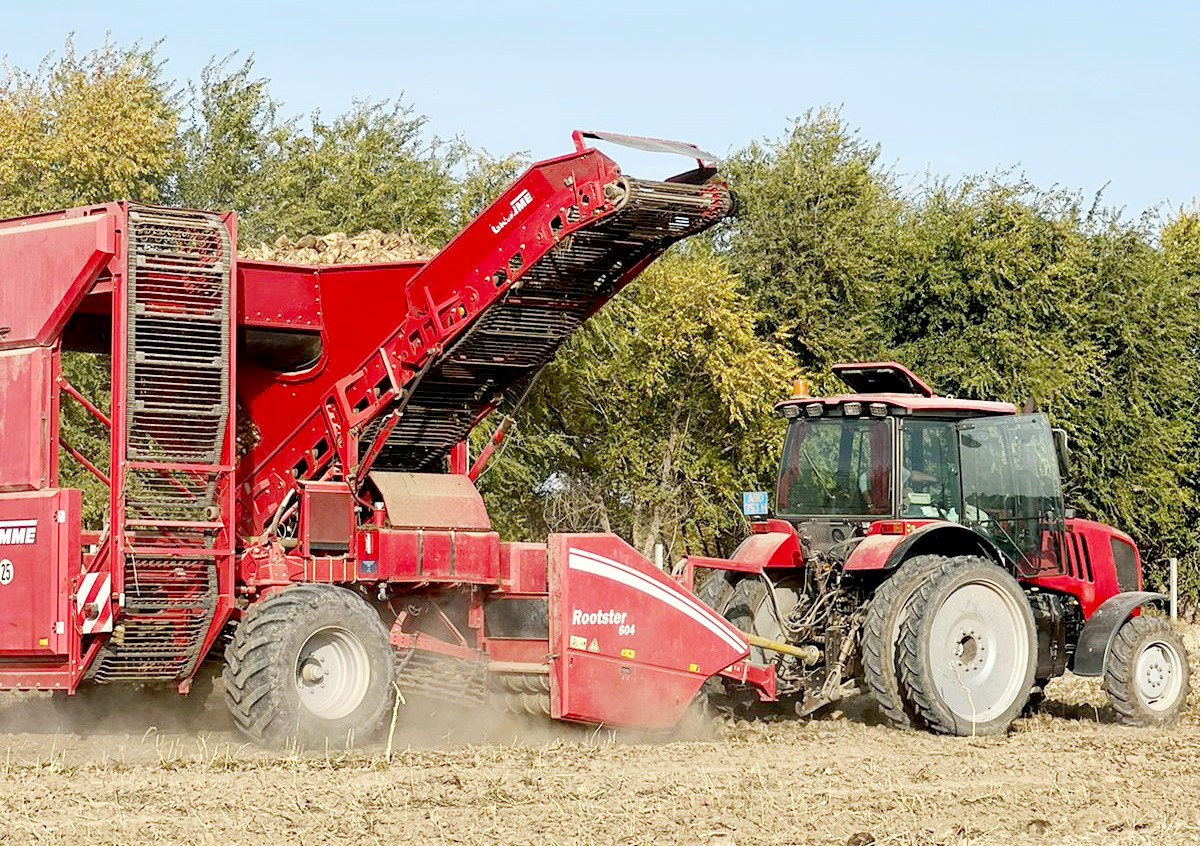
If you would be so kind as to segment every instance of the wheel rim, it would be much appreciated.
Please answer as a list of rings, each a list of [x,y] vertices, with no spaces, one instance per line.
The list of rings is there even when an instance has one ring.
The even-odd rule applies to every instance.
[[[1180,656],[1170,644],[1162,640],[1157,640],[1146,645],[1137,656],[1134,666],[1134,683],[1135,691],[1144,705],[1154,711],[1164,711],[1171,708],[1179,695],[1183,679],[1183,669]]]
[[[314,632],[301,647],[295,665],[295,680],[301,704],[308,712],[321,719],[336,720],[351,714],[364,699],[370,682],[370,665],[367,650],[357,636],[340,627],[327,627]]]
[[[1024,607],[1003,586],[991,580],[983,579],[964,584],[952,591],[937,610],[932,621],[930,648],[932,675],[939,698],[954,715],[966,722],[985,723],[1005,714],[1026,687],[1031,645]]]

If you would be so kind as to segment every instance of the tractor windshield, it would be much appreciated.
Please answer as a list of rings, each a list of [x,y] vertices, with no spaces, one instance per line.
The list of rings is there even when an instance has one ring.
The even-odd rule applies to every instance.
[[[776,513],[789,516],[835,515],[858,516],[891,514],[893,500],[892,477],[893,430],[890,419],[872,419],[824,417],[811,419],[799,418],[792,421],[787,436],[778,480]]]

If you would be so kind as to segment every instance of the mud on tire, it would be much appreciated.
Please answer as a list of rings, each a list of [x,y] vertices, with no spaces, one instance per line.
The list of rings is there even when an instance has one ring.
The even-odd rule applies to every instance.
[[[259,602],[249,610],[227,647],[223,675],[226,703],[239,730],[255,741],[274,747],[296,742],[303,746],[340,748],[370,737],[378,730],[392,703],[394,658],[387,631],[374,609],[353,591],[327,585],[295,585]]]
[[[1143,614],[1128,620],[1119,630],[1109,648],[1103,685],[1108,695],[1111,707],[1120,722],[1137,726],[1168,726],[1175,722],[1183,709],[1189,691],[1188,664],[1184,643],[1169,621],[1163,618]]]
[[[905,700],[922,725],[936,732],[959,735],[1003,734],[1023,709],[1034,683],[1037,654],[1036,627],[1030,603],[1013,576],[985,558],[965,557],[951,559],[930,573],[905,606],[898,648],[898,671]]]

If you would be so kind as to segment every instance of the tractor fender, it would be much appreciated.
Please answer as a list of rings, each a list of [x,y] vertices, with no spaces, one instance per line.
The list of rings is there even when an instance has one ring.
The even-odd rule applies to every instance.
[[[868,534],[854,549],[844,564],[845,571],[893,570],[910,558],[922,554],[955,555],[980,554],[994,561],[1003,560],[993,543],[973,530],[959,524],[943,521],[924,524],[905,534]]]
[[[1137,608],[1153,602],[1167,602],[1168,597],[1160,593],[1141,591],[1131,591],[1114,595],[1101,604],[1085,623],[1077,643],[1071,669],[1074,674],[1081,676],[1100,676],[1104,674],[1106,661],[1112,643],[1119,630]]]

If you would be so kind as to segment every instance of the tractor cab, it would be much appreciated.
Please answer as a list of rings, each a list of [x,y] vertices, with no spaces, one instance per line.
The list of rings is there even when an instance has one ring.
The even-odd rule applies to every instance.
[[[939,520],[964,525],[987,537],[1024,572],[1037,573],[1050,557],[1045,545],[1046,530],[1061,527],[1064,518],[1056,442],[1045,414],[1018,415],[1010,403],[970,401],[941,397],[900,364],[837,365],[836,371],[854,389],[867,388],[871,391],[821,398],[798,395],[777,405],[777,410],[789,423],[777,482],[775,513],[802,529],[816,551],[838,553],[838,547],[874,531],[904,532],[916,525]]]

